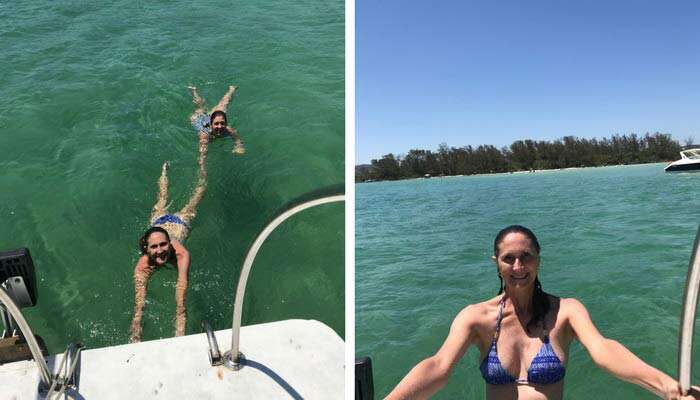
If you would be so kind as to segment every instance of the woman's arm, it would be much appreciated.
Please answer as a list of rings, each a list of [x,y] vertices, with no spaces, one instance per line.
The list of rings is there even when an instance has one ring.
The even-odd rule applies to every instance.
[[[448,337],[436,354],[418,363],[401,381],[386,398],[391,400],[396,399],[426,399],[436,392],[446,384],[454,366],[462,357],[474,338],[475,332],[476,311],[473,306],[468,306],[459,313],[452,323]]]
[[[198,134],[198,140],[200,145],[206,145],[209,143],[210,139],[210,134],[204,131],[199,131]]]
[[[171,243],[176,253],[178,274],[175,295],[176,302],[175,325],[175,336],[181,336],[185,334],[186,316],[186,311],[185,304],[186,292],[188,284],[188,275],[190,263],[190,255],[183,245],[176,240],[172,240]]]
[[[566,308],[566,316],[576,337],[587,350],[596,365],[619,379],[638,385],[664,399],[693,399],[693,397],[681,397],[678,382],[663,372],[647,364],[621,344],[614,340],[603,337],[592,322],[586,308],[576,299],[562,299],[562,303]]]
[[[242,140],[241,140],[240,136],[235,128],[227,127],[230,136],[231,136],[234,141],[234,147],[232,151],[232,153],[237,154],[243,154],[245,153],[245,149],[244,149]]]
[[[142,330],[141,321],[145,304],[148,280],[153,269],[148,264],[148,257],[144,255],[139,258],[134,270],[135,298],[134,314],[131,325],[129,343],[140,342]]]

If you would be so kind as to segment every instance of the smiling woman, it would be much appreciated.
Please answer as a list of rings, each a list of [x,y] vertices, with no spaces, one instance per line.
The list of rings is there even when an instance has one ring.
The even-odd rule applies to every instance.
[[[480,371],[485,382],[487,399],[515,398],[532,400],[539,399],[561,399],[563,395],[565,370],[570,345],[575,338],[585,347],[596,365],[620,379],[636,384],[665,399],[697,399],[700,394],[695,387],[686,397],[681,394],[678,383],[666,374],[646,364],[618,342],[603,337],[592,322],[585,307],[576,298],[565,299],[550,295],[543,291],[537,275],[540,261],[540,245],[531,230],[514,224],[500,231],[494,240],[494,257],[501,286],[497,296],[484,302],[467,306],[454,319],[448,337],[435,355],[424,360],[414,367],[389,395],[388,399],[409,399],[427,398],[441,388],[447,381],[454,367],[471,345],[475,345],[481,353]]]
[[[188,281],[190,258],[189,252],[180,242],[185,240],[190,229],[190,224],[196,214],[196,207],[203,197],[206,187],[205,153],[200,153],[198,182],[189,201],[178,213],[170,214],[167,209],[168,185],[167,173],[168,163],[163,163],[162,172],[158,182],[159,190],[158,200],[154,206],[151,218],[151,226],[139,240],[139,246],[142,254],[135,267],[134,273],[135,295],[135,304],[134,313],[131,325],[130,342],[137,342],[141,340],[142,327],[141,323],[145,302],[148,281],[155,268],[168,264],[174,265],[178,271],[176,290],[175,336],[184,336],[186,320],[185,298]]]
[[[233,154],[244,154],[245,152],[242,141],[236,130],[228,125],[226,111],[232,97],[236,90],[236,86],[230,85],[228,90],[214,108],[207,112],[205,108],[205,103],[203,99],[199,94],[196,86],[188,86],[193,96],[193,103],[196,108],[190,118],[191,123],[194,128],[198,132],[200,144],[200,154],[206,151],[209,141],[222,136],[230,136],[234,141]]]

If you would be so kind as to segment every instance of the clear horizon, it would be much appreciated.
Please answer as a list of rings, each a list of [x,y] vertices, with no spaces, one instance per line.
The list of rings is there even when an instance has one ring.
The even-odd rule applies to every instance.
[[[383,2],[356,1],[356,165],[365,164],[388,153],[405,154],[411,149],[435,150],[443,142],[452,147],[491,145],[500,148],[520,139],[553,141],[567,135],[600,139],[617,134],[669,133],[683,145],[688,136],[700,141],[700,124],[696,115],[700,97],[700,27],[695,23],[700,15],[700,4],[687,1],[660,3],[645,1],[609,3],[596,0],[585,4],[525,3],[506,1],[495,4],[449,1],[436,4],[405,3],[392,0]]]

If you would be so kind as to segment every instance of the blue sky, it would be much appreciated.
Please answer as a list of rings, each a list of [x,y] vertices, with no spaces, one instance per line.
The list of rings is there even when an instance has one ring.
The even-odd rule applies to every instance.
[[[356,0],[356,155],[358,165],[389,153],[404,154],[411,149],[436,149],[442,141],[453,147],[484,144],[506,146],[519,139],[553,140],[568,135],[592,138],[634,132],[639,134],[658,131],[669,133],[682,143],[690,136],[700,143],[700,1],[511,1],[453,1],[425,2],[386,0]]]

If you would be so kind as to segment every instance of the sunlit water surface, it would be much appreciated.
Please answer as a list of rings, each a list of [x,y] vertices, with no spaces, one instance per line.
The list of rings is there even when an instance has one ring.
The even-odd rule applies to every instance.
[[[134,304],[132,274],[138,256],[137,239],[146,227],[157,195],[156,182],[163,162],[169,160],[171,212],[184,206],[196,181],[197,138],[188,121],[193,108],[187,85],[197,85],[209,108],[215,105],[231,83],[239,88],[229,108],[230,121],[245,141],[247,154],[233,157],[230,139],[213,141],[208,155],[209,185],[186,244],[193,258],[187,297],[187,334],[200,332],[201,320],[208,319],[216,330],[231,326],[234,285],[247,247],[280,206],[309,191],[344,181],[344,3],[339,1],[195,2],[177,0],[163,2],[119,1],[110,3],[79,1],[0,3],[0,217],[0,251],[28,246],[37,269],[39,302],[24,312],[35,332],[45,338],[51,353],[63,351],[69,340],[78,340],[90,347],[126,343]],[[242,323],[249,324],[292,318],[310,318],[323,321],[344,337],[344,207],[338,203],[307,211],[286,223],[268,239],[257,259],[248,286]],[[144,322],[143,340],[173,336],[175,270],[163,269],[151,278]]]

